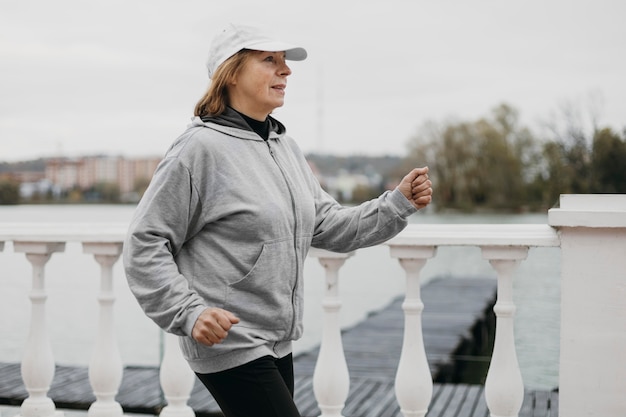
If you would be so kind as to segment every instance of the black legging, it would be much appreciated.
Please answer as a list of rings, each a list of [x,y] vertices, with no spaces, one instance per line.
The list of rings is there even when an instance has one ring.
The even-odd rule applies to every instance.
[[[294,386],[293,365],[292,355],[290,354],[280,359],[269,356],[263,357],[238,367],[215,373],[205,374],[196,374],[200,380],[208,389],[220,407],[225,417],[301,417],[293,399]]]

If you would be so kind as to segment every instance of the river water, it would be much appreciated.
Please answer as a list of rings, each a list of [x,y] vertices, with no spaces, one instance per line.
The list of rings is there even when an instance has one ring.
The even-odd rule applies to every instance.
[[[560,277],[560,250],[556,248],[531,248],[529,255],[516,272],[514,283],[514,301],[517,307],[515,322],[516,349],[525,386],[530,389],[552,389],[558,385]],[[56,363],[66,365],[88,365],[96,336],[98,316],[99,267],[91,255],[84,255],[79,244],[69,242],[64,253],[54,254],[46,267],[45,285],[48,292],[46,307],[48,329]],[[365,318],[368,313],[384,307],[395,297],[405,292],[404,272],[396,261],[390,258],[388,248],[381,246],[361,250],[340,269],[341,327],[350,327]],[[29,294],[32,271],[23,254],[15,254],[11,243],[7,242],[0,256],[0,362],[20,362],[27,335],[30,312]],[[115,309],[116,334],[123,361],[126,365],[158,365],[162,350],[162,334],[153,323],[144,316],[127,287],[120,260],[114,265]],[[0,206],[0,222],[78,222],[128,222],[135,206],[117,205],[70,205],[64,206],[24,205],[20,206]],[[495,278],[495,273],[476,247],[440,247],[435,258],[428,261],[421,274],[422,282],[438,277],[458,278],[482,276]],[[296,353],[309,349],[319,343],[322,330],[322,300],[324,288],[324,271],[315,258],[308,258],[305,265],[305,335],[293,345]],[[547,223],[547,214],[498,215],[450,215],[419,212],[410,218],[411,223],[435,223],[450,224],[473,223]],[[429,300],[423,300],[427,310]]]

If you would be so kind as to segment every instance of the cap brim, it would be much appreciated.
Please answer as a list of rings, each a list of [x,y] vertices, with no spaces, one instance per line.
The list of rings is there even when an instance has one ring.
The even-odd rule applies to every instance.
[[[288,60],[297,61],[301,61],[306,59],[308,54],[304,48],[295,46],[291,44],[286,43],[277,41],[263,41],[250,45],[246,46],[246,49],[249,49],[261,51],[267,51],[274,52],[285,51],[285,58]]]

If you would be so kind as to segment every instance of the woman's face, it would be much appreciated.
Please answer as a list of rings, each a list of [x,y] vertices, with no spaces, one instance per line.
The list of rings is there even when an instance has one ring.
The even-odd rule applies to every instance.
[[[274,109],[283,105],[288,76],[292,73],[286,63],[284,52],[274,52],[254,51],[246,61],[238,75],[228,87],[230,105],[238,111],[252,118],[263,121]]]

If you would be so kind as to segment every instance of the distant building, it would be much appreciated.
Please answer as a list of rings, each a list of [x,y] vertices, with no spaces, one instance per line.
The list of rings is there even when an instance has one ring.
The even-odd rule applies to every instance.
[[[45,178],[61,191],[65,191],[77,188],[84,190],[103,183],[113,184],[117,185],[122,196],[134,192],[138,183],[148,183],[161,159],[159,158],[138,158],[128,159],[123,157],[101,156],[70,158],[57,158],[48,160],[46,164]]]
[[[45,179],[45,173],[38,171],[14,171],[7,174],[10,178],[20,183],[32,183],[40,181]]]
[[[45,178],[48,180],[62,191],[71,189],[75,187],[80,186],[79,179],[81,171],[80,166],[81,164],[79,160],[71,160],[62,158],[47,160],[45,172]]]

